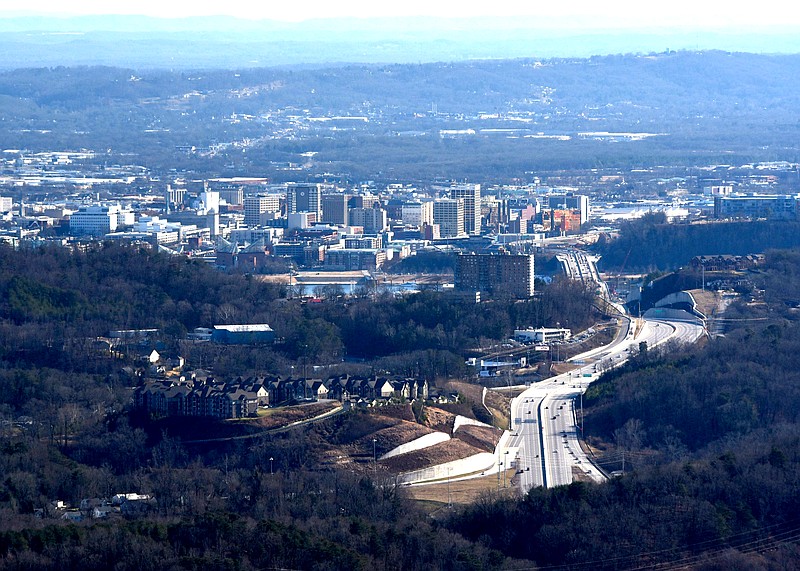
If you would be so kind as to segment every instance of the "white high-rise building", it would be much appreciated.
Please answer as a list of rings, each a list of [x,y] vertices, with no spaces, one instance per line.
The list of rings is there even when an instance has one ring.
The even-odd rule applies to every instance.
[[[249,196],[244,198],[244,224],[250,227],[258,226],[262,224],[262,214],[269,212],[278,212],[280,209],[280,197],[277,195],[260,195],[256,196]]]
[[[215,191],[204,191],[199,194],[198,214],[203,215],[211,213],[220,213],[220,200],[219,193]]]
[[[479,235],[481,231],[481,188],[480,184],[457,184],[450,187],[450,197],[453,199],[463,199],[464,203],[464,231],[470,235]]]
[[[115,232],[118,226],[118,216],[121,209],[119,205],[113,205],[109,206],[90,206],[81,208],[70,216],[70,234],[77,235],[103,236],[108,233]]]
[[[428,201],[426,202],[414,202],[403,204],[402,209],[402,222],[407,225],[421,227],[425,225],[433,225],[434,221],[433,202]]]
[[[440,238],[445,238],[460,237],[465,235],[464,226],[464,203],[463,199],[438,199],[433,202],[433,207],[434,223],[439,225],[440,233]]]

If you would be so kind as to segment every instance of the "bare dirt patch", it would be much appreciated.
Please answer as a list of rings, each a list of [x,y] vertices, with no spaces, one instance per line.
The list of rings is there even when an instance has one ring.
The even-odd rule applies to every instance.
[[[468,425],[460,427],[455,433],[454,437],[482,451],[489,452],[494,452],[502,434],[501,430],[494,428],[481,426]]]
[[[426,468],[475,455],[484,451],[456,438],[446,442],[440,443],[430,447],[380,461],[379,464],[392,473],[399,473]]]
[[[455,415],[452,413],[441,409],[441,408],[427,406],[424,410],[426,419],[425,424],[432,429],[450,434],[452,434],[452,430],[455,422]]]
[[[412,486],[404,489],[408,496],[417,501],[429,503],[432,512],[447,508],[448,504],[461,505],[471,504],[483,496],[489,495],[516,496],[520,495],[520,488],[511,483],[514,473],[513,469],[505,473],[505,489],[503,485],[503,473],[495,474],[464,480],[447,482],[420,486]]]
[[[327,412],[331,411],[340,406],[338,402],[322,402],[305,405],[284,407],[272,409],[267,409],[262,416],[255,420],[245,419],[234,422],[241,424],[251,424],[263,428],[278,428],[292,423],[310,419]]]
[[[382,454],[399,446],[421,437],[434,431],[427,427],[415,423],[404,421],[397,421],[397,424],[379,430],[352,443],[357,446],[365,446],[372,447],[374,438],[375,444]]]

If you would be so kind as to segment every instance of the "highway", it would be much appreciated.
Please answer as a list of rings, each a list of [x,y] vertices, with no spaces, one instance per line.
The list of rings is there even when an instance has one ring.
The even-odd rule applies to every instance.
[[[605,479],[604,474],[593,464],[581,445],[581,397],[589,385],[606,370],[621,365],[645,342],[649,348],[672,341],[682,344],[691,344],[706,333],[702,321],[675,321],[635,319],[623,316],[621,330],[611,343],[576,356],[568,361],[576,366],[573,370],[534,384],[512,400],[510,436],[504,449],[498,450],[498,462],[514,467],[517,475],[516,479],[523,493],[535,486],[552,487],[569,484],[576,478],[599,482]],[[570,277],[602,285],[593,260],[576,251],[569,251],[559,255]]]
[[[688,321],[669,321],[661,319],[636,319],[621,314],[618,334],[610,344],[593,349],[571,358],[567,362],[574,366],[572,370],[534,384],[512,400],[510,429],[503,436],[494,452],[494,465],[477,470],[469,461],[448,464],[447,478],[462,479],[497,474],[499,487],[501,473],[505,484],[506,468],[513,468],[515,472],[513,480],[523,493],[536,486],[552,487],[569,484],[577,479],[601,482],[607,477],[592,462],[582,447],[581,428],[581,398],[587,387],[605,371],[624,363],[644,340],[649,348],[673,341],[677,344],[691,344],[706,333],[703,321],[687,313]],[[621,306],[608,300],[608,294],[594,264],[595,260],[574,251],[568,265],[577,268],[572,275],[587,282],[596,282],[609,304],[622,312]],[[439,474],[432,477],[425,475],[412,482],[418,484],[441,482],[443,477]]]
[[[511,437],[506,448],[499,453],[500,461],[511,461],[523,492],[535,486],[551,487],[569,484],[580,473],[582,478],[598,482],[605,479],[604,475],[595,467],[581,446],[580,398],[590,383],[596,380],[607,369],[621,365],[630,355],[631,348],[638,349],[639,343],[645,340],[650,348],[672,340],[682,343],[692,343],[705,333],[702,323],[641,320],[642,321],[625,320],[626,325],[611,344],[574,357],[569,361],[576,365],[575,369],[532,385],[512,401],[512,420]]]

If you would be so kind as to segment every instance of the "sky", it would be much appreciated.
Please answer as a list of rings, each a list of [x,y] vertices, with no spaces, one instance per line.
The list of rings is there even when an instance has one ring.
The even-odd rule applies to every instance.
[[[673,0],[669,2],[650,2],[639,0],[503,0],[492,2],[484,0],[407,0],[384,2],[377,0],[305,0],[301,2],[237,0],[86,0],[24,0],[0,0],[0,17],[28,15],[143,15],[167,18],[225,15],[254,20],[298,21],[339,17],[364,18],[414,16],[471,18],[476,17],[524,17],[532,19],[543,27],[593,28],[670,27],[697,28],[739,28],[800,26],[800,5],[784,0],[761,0],[757,3],[742,3],[717,0]]]

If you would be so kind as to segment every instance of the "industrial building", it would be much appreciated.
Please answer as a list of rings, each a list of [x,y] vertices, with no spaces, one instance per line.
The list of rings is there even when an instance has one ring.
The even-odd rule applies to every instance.
[[[567,341],[571,336],[571,330],[564,328],[542,328],[535,329],[531,328],[522,330],[515,330],[514,335],[514,339],[519,342],[529,344],[533,343],[540,344],[546,344],[555,341]]]
[[[215,325],[212,330],[211,340],[218,343],[231,345],[252,344],[270,343],[274,342],[275,336],[274,330],[268,324],[240,324],[236,325]]]
[[[714,195],[714,217],[720,219],[755,218],[778,219],[795,219],[797,215],[797,195],[762,195],[734,196]]]

